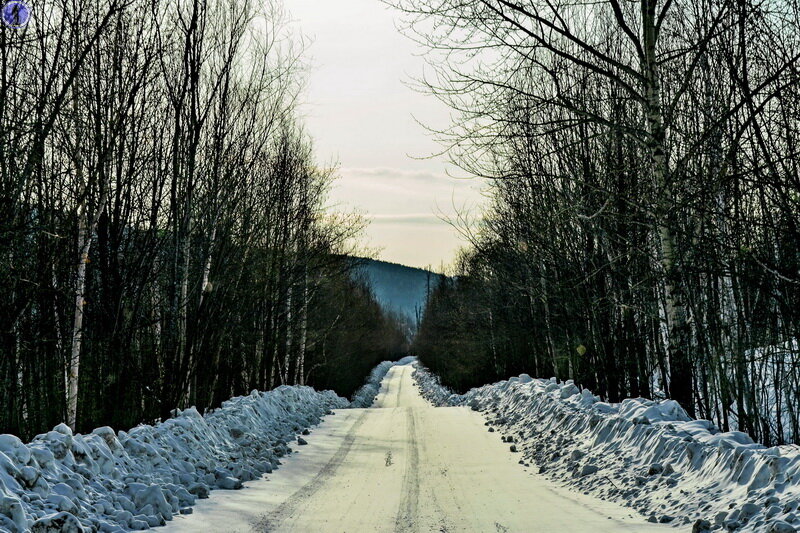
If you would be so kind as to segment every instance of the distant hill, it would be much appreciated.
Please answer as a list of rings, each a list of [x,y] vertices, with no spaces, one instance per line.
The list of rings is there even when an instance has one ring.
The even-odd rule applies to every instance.
[[[379,302],[387,309],[395,312],[407,319],[412,330],[416,331],[417,321],[422,315],[426,304],[428,291],[434,289],[444,276],[426,270],[372,259],[359,259],[360,264],[357,272],[365,277]]]

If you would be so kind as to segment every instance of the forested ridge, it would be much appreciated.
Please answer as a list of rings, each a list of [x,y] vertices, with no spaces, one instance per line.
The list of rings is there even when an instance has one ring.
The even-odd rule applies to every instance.
[[[425,309],[426,302],[431,292],[438,284],[443,276],[428,269],[416,268],[398,264],[370,259],[365,259],[361,263],[358,273],[365,276],[379,302],[386,308],[397,314],[400,320],[407,324],[407,329],[410,336],[414,334]]]
[[[471,240],[452,273],[433,294],[414,347],[422,361],[458,391],[524,372],[537,376],[571,379],[612,401],[639,396],[676,398],[693,416],[713,420],[722,430],[742,429],[764,444],[800,443],[800,175],[798,168],[800,6],[796,1],[704,0],[651,0],[553,3],[535,0],[398,0],[391,2],[405,12],[408,34],[429,48],[430,70],[420,84],[454,109],[454,124],[436,133],[455,163],[471,175],[488,178],[490,202],[480,221],[462,228]]]
[[[201,411],[233,396],[286,384],[308,384],[350,395],[377,362],[402,353],[407,339],[395,320],[380,308],[369,288],[351,274],[356,264],[345,256],[354,252],[363,223],[359,217],[325,210],[326,194],[335,172],[317,163],[297,109],[303,85],[303,41],[288,30],[287,17],[278,4],[246,0],[214,1],[104,0],[80,4],[64,0],[36,2],[34,15],[26,28],[0,31],[0,288],[4,301],[0,316],[0,429],[27,438],[64,421],[79,431],[107,424],[123,429],[169,416],[173,409],[196,405]]]

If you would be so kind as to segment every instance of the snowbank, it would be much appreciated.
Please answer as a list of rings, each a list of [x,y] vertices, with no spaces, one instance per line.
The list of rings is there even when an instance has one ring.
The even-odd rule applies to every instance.
[[[442,385],[439,376],[429,371],[425,366],[418,362],[414,365],[415,369],[413,375],[414,380],[419,387],[421,395],[434,406],[439,406],[458,405],[461,401],[461,397],[448,388]]]
[[[717,530],[724,531],[793,532],[800,526],[800,452],[797,447],[764,448],[742,432],[721,433],[710,421],[690,419],[678,403],[668,400],[657,402],[641,398],[628,399],[618,404],[605,403],[586,389],[581,390],[571,381],[535,379],[523,375],[456,395],[442,389],[435,377],[418,364],[414,377],[427,396],[439,405],[466,405],[483,412],[490,426],[495,426],[505,442],[513,442],[523,464],[537,463],[539,472],[584,492],[625,503],[648,516],[649,520],[675,524],[697,532]]]
[[[86,435],[74,434],[63,424],[25,444],[13,435],[0,435],[0,532],[79,533],[89,531],[109,532],[147,529],[164,523],[178,513],[188,513],[197,498],[205,498],[213,488],[238,489],[245,482],[270,472],[280,464],[279,458],[291,451],[287,444],[302,430],[319,422],[331,409],[347,407],[349,402],[330,391],[318,392],[309,387],[283,386],[269,392],[256,392],[227,401],[218,409],[202,417],[194,407],[178,412],[175,417],[155,426],[141,425],[127,432],[115,432],[106,426]]]
[[[393,366],[410,364],[416,361],[416,358],[412,356],[407,356],[395,362],[389,361],[384,361],[378,364],[371,372],[364,385],[353,394],[352,401],[350,405],[351,408],[367,408],[371,406],[380,389],[381,383],[384,377]]]

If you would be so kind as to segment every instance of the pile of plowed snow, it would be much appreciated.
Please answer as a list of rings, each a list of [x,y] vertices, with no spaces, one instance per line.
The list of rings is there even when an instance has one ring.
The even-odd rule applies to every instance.
[[[353,408],[367,408],[371,406],[375,399],[380,389],[382,380],[388,372],[393,366],[410,364],[415,362],[416,358],[412,356],[407,356],[395,362],[391,361],[384,361],[378,364],[371,372],[363,386],[354,393],[350,407]]]
[[[800,524],[800,453],[796,447],[764,447],[742,432],[721,432],[709,421],[691,419],[677,402],[669,400],[658,402],[640,398],[628,399],[618,404],[606,403],[586,389],[581,390],[571,381],[535,379],[525,375],[474,389],[463,395],[449,394],[430,373],[418,364],[414,377],[427,397],[439,405],[465,405],[484,413],[489,427],[506,442],[513,442],[523,464],[536,463],[539,472],[586,493],[621,502],[636,509],[653,521],[669,523],[700,532],[711,530],[773,533],[794,532]]]
[[[349,407],[349,402],[330,391],[320,392],[304,386],[283,386],[268,392],[256,392],[224,402],[220,408],[202,417],[194,407],[178,412],[175,417],[154,426],[141,425],[127,432],[115,432],[106,426],[86,435],[73,434],[67,426],[61,425],[25,444],[12,435],[0,435],[0,531],[45,533],[79,533],[89,531],[111,532],[146,529],[163,524],[176,514],[190,512],[196,498],[205,498],[213,488],[238,489],[245,482],[269,473],[280,464],[279,458],[290,452],[288,445],[301,430],[318,423],[331,409]]]

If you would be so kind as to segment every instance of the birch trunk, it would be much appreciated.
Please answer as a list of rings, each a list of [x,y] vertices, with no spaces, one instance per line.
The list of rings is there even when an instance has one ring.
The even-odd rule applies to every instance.
[[[308,277],[307,268],[304,271],[303,284],[302,301],[300,323],[300,336],[298,350],[298,361],[296,367],[295,375],[294,384],[305,385],[304,361],[307,343],[308,307],[309,302],[308,289]]]
[[[90,193],[90,184],[85,182],[83,161],[81,149],[79,142],[82,136],[80,125],[78,121],[79,109],[77,89],[73,89],[72,106],[76,143],[75,153],[73,159],[76,181],[79,187],[83,188],[82,200],[77,209],[77,243],[78,259],[74,290],[74,302],[75,306],[70,354],[67,364],[67,371],[65,388],[66,392],[66,415],[67,425],[75,432],[77,424],[77,408],[79,389],[80,367],[84,314],[86,279],[86,273],[92,236],[96,229],[100,215],[104,208],[108,193],[108,188],[100,184],[101,194],[100,200],[90,222],[89,215],[88,197]]]
[[[656,192],[656,232],[661,248],[661,262],[665,275],[665,295],[668,332],[668,354],[670,370],[669,388],[670,396],[677,401],[692,415],[694,411],[692,395],[693,385],[691,369],[688,358],[688,323],[686,307],[682,294],[680,276],[676,259],[675,240],[668,218],[669,202],[673,195],[666,153],[666,133],[661,98],[657,54],[658,30],[656,12],[656,0],[641,0],[644,59],[645,107],[649,136],[648,143]]]
[[[495,373],[497,377],[501,376],[500,368],[497,356],[496,345],[494,331],[494,323],[493,314],[490,306],[488,310],[489,327],[490,335],[490,347],[492,355],[493,361],[493,365],[495,369]]]
[[[179,342],[178,351],[180,359],[186,358],[186,377],[187,375],[186,387],[183,393],[183,404],[188,406],[191,400],[192,388],[192,368],[191,351],[187,344],[188,318],[188,294],[190,251],[190,241],[192,220],[191,215],[189,215],[186,234],[182,246],[182,260],[180,288],[179,319],[178,330],[179,328]]]
[[[290,283],[288,291],[286,307],[287,311],[286,328],[286,352],[284,356],[284,363],[280,373],[281,375],[282,384],[287,385],[289,384],[289,367],[291,359],[292,343],[292,323],[293,319],[292,312],[292,305],[293,289]]]
[[[24,367],[20,356],[21,350],[20,348],[21,340],[17,325],[15,323],[14,330],[15,343],[14,350],[14,364],[17,368],[17,387],[16,392],[19,398],[21,426],[26,432],[28,428],[28,411],[27,396],[25,386],[25,375],[23,369]]]
[[[91,235],[86,207],[81,205],[78,210],[78,262],[77,266],[74,296],[75,307],[70,357],[68,362],[67,381],[66,387],[67,393],[67,425],[74,431],[76,430],[77,416],[77,404],[79,389],[79,375],[84,313],[84,301],[86,277],[86,271],[91,241]]]
[[[207,257],[204,265],[202,279],[200,299],[200,306],[201,308],[206,294],[212,291],[213,287],[210,283],[210,273],[212,265],[212,255],[215,243],[217,231],[216,220],[215,222],[210,239],[209,249]]]

